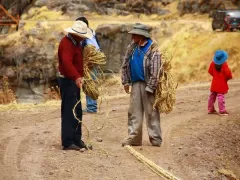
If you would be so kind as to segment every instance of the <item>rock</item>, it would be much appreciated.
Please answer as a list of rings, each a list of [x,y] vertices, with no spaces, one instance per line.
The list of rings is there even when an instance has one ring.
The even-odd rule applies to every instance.
[[[125,52],[127,47],[131,41],[131,37],[128,33],[131,29],[133,25],[129,24],[115,25],[117,24],[105,24],[107,25],[103,25],[99,26],[96,30],[97,36],[98,37],[100,42],[100,46],[103,52],[105,53],[107,62],[106,65],[102,66],[104,72],[118,72],[120,71]]]
[[[90,11],[90,8],[88,6],[84,5],[79,5],[78,8],[79,11],[85,12],[86,11]]]
[[[49,0],[37,0],[34,5],[38,7],[41,7],[47,5],[48,1]]]
[[[225,2],[222,0],[188,0],[181,0],[183,1],[179,1],[178,6],[179,7],[177,7],[180,14],[181,15],[188,13],[194,13],[198,12],[203,13],[211,13],[212,10],[219,9],[226,9],[225,4],[227,4],[227,2]]]
[[[16,72],[14,71],[12,66],[8,66],[10,67],[5,68],[5,72],[2,73],[4,74],[9,78],[11,79],[16,78]]]
[[[125,3],[118,3],[114,5],[115,10],[116,9],[123,10],[127,10],[127,7]]]
[[[98,137],[96,139],[97,142],[102,142],[103,141],[102,138]]]
[[[86,151],[86,149],[85,148],[81,148],[80,151],[81,153],[82,151],[82,153]]]
[[[3,27],[0,34],[7,34],[9,30],[9,27],[7,26],[3,26]]]

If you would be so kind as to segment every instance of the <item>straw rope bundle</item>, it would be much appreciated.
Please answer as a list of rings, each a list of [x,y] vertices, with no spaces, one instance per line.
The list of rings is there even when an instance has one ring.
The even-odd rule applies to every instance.
[[[180,179],[175,176],[171,174],[171,173],[160,167],[156,164],[142,155],[142,154],[137,151],[132,147],[128,145],[124,147],[141,162],[151,169],[154,172],[158,175],[167,180],[178,180]]]
[[[105,57],[104,53],[96,49],[95,46],[91,45],[86,45],[83,51],[84,71],[84,77],[83,92],[87,95],[91,97],[92,99],[97,100],[99,96],[99,91],[98,87],[99,87],[101,83],[100,81],[101,74],[103,74],[99,67],[99,65],[102,65],[106,63]]]
[[[161,54],[161,63],[162,61],[161,67],[158,74],[160,77],[159,81],[158,86],[155,93],[155,101],[153,106],[154,108],[159,110],[162,113],[166,113],[166,114],[170,113],[173,109],[173,105],[175,104],[176,98],[175,93],[176,95],[176,91],[178,84],[176,76],[171,72],[172,67],[171,65],[172,55],[166,51]]]

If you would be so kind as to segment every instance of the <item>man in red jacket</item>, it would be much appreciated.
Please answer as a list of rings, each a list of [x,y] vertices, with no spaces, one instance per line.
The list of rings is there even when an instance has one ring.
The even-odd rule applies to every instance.
[[[59,82],[62,101],[61,106],[61,135],[62,145],[64,150],[79,150],[82,148],[88,148],[82,140],[81,141],[82,136],[81,123],[74,117],[73,110],[74,107],[80,99],[80,92],[83,82],[83,59],[82,48],[79,43],[85,39],[90,38],[93,36],[91,31],[84,22],[80,21],[75,21],[72,27],[65,29],[65,31],[68,34],[61,40],[58,51],[59,65]],[[80,102],[75,109],[76,117],[80,120],[82,120],[82,107]]]

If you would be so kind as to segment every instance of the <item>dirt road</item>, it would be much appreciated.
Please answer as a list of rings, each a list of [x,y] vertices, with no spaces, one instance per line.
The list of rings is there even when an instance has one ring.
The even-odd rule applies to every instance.
[[[125,148],[121,147],[121,142],[127,135],[127,123],[128,95],[115,96],[124,92],[117,86],[113,86],[110,90],[112,96],[102,103],[101,112],[97,115],[88,114],[84,116],[84,123],[90,132],[90,136],[87,140],[87,131],[84,127],[84,139],[92,142],[94,150],[86,152],[66,151],[61,150],[60,139],[60,106],[49,107],[33,107],[27,110],[19,109],[0,111],[0,179],[9,180],[28,180],[32,179],[37,180],[51,180],[59,179],[106,180],[110,179],[127,180],[152,180],[163,179],[154,173],[144,165],[133,157]],[[206,108],[209,91],[209,84],[195,84],[179,87],[177,94],[177,102],[174,111],[168,115],[161,115],[161,124],[163,132],[163,143],[161,147],[153,147],[149,144],[145,126],[144,129],[144,141],[142,147],[133,147],[139,152],[152,161],[181,179],[189,180],[216,179],[230,179],[230,176],[240,177],[240,115],[239,111],[240,105],[240,81],[232,81],[230,84],[230,90],[226,97],[226,105],[230,113],[228,117],[221,117],[218,115],[208,115]],[[95,138],[101,138],[103,142],[97,142]]]

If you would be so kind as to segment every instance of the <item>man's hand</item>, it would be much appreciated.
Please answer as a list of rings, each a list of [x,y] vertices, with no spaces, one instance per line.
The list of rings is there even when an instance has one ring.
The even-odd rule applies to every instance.
[[[81,88],[83,84],[83,78],[79,77],[81,78],[78,78],[75,82],[78,88]]]
[[[130,94],[129,87],[129,85],[125,85],[124,88],[125,92],[128,94]]]

